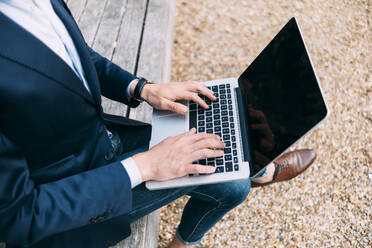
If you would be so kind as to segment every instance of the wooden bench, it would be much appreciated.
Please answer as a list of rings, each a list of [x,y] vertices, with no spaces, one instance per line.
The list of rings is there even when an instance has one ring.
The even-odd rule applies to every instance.
[[[99,53],[133,74],[145,77],[156,82],[168,82],[170,78],[171,49],[173,41],[173,24],[175,5],[175,0],[65,0],[68,5],[84,36],[87,43]],[[132,235],[118,244],[113,248],[148,248],[157,247],[157,242],[159,223],[159,210],[132,224]],[[103,98],[103,107],[106,113],[125,116],[145,122],[150,123],[152,110],[145,102],[135,109],[129,109],[125,105]],[[0,243],[0,248],[6,247]]]

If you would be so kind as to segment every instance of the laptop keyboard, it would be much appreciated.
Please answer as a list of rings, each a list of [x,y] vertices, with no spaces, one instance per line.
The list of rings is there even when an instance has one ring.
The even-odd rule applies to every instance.
[[[219,135],[222,139],[226,146],[224,150],[224,156],[217,158],[211,158],[195,161],[194,164],[199,164],[213,166],[217,167],[215,173],[219,173],[239,171],[239,167],[237,154],[238,154],[237,150],[236,135],[234,119],[235,119],[233,109],[231,94],[230,84],[222,84],[214,86],[208,88],[213,91],[217,101],[212,101],[208,98],[199,94],[199,96],[206,102],[210,109],[205,110],[199,105],[194,102],[189,102],[190,113],[189,114],[189,129],[195,127],[198,133],[206,132],[207,133],[213,133]],[[195,174],[191,174],[188,176],[195,176]]]

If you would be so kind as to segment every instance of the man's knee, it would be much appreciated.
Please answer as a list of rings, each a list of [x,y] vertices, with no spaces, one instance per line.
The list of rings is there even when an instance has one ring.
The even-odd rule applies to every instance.
[[[223,197],[221,198],[221,202],[222,204],[235,207],[236,206],[243,202],[247,197],[250,191],[250,180],[244,180],[240,181],[236,181],[232,182],[224,183],[221,185],[223,188]]]

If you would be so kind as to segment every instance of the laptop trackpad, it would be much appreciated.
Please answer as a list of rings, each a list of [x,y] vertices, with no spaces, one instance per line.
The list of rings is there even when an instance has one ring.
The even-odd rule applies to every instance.
[[[165,115],[157,113],[153,113],[152,124],[152,134],[150,143],[150,147],[151,147],[159,143],[166,138],[170,136],[174,136],[186,132],[187,128],[186,127],[186,121],[187,115],[175,114],[167,114]]]

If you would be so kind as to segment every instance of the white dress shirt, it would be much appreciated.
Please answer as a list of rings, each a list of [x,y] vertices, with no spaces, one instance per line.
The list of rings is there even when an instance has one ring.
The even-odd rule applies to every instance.
[[[88,92],[90,93],[89,85],[86,80],[79,56],[75,46],[70,36],[63,23],[55,13],[50,0],[0,0],[0,11],[37,38],[47,46],[67,64],[70,66],[70,67],[81,80]],[[142,178],[139,169],[132,158],[129,158],[120,162],[128,174],[133,188],[142,182]],[[131,84],[135,82],[135,80],[133,80],[126,89],[127,94],[130,94],[129,89]]]

